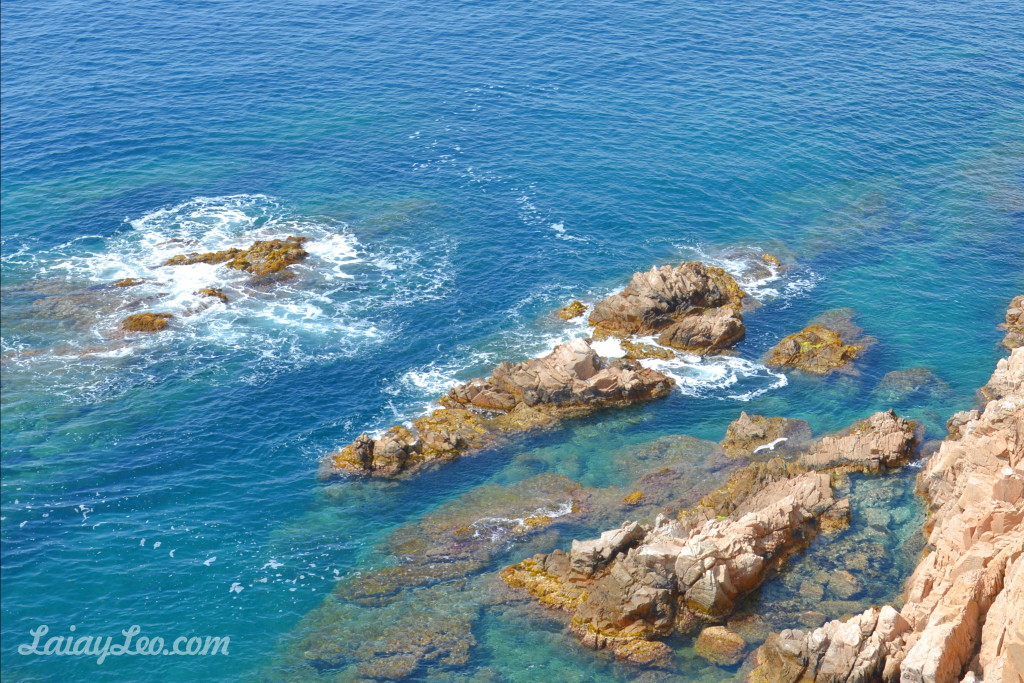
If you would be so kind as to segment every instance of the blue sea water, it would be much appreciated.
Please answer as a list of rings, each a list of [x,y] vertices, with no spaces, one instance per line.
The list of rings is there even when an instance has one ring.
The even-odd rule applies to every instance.
[[[578,646],[555,617],[493,600],[485,590],[410,589],[390,607],[333,613],[334,585],[394,560],[390,538],[459,506],[483,484],[515,485],[541,473],[560,473],[596,490],[626,486],[637,473],[622,465],[672,434],[717,441],[740,411],[804,418],[820,433],[889,407],[923,422],[934,439],[951,413],[969,406],[1000,355],[998,323],[1009,299],[1024,290],[1024,15],[1019,2],[588,2],[108,2],[6,0],[2,11],[3,443],[2,474],[2,669],[5,680],[351,680],[351,661],[326,670],[308,666],[300,650],[311,640],[375,634],[398,614],[430,600],[470,623],[467,661],[423,665],[416,680],[628,680],[637,672]],[[738,268],[737,249],[775,252],[796,266],[778,281],[749,283],[762,300],[736,357],[673,366],[681,388],[661,402],[597,416],[402,483],[317,482],[318,459],[360,434],[414,418],[453,382],[486,373],[500,360],[524,360],[586,330],[549,314],[575,297],[591,302],[623,285],[633,271],[694,257]],[[824,310],[856,308],[858,325],[877,340],[853,377],[811,381],[770,372],[757,362],[765,349]],[[154,268],[174,252],[223,248],[290,233],[312,237],[298,280],[258,293],[211,267]],[[113,636],[136,623],[147,636],[230,636],[230,656],[92,658],[17,654],[42,623],[55,635]],[[489,587],[500,567],[619,522],[589,518],[495,550],[471,580]],[[910,526],[921,515],[908,476],[887,501],[905,512],[881,579],[864,599],[898,599]],[[138,309],[173,313],[171,331],[140,339],[116,336],[117,320]],[[941,379],[929,390],[901,396],[877,386],[886,372],[925,366]],[[730,673],[700,664],[681,643],[676,680],[718,680]],[[192,291],[222,286],[233,302],[198,310]],[[124,276],[148,278],[142,286],[117,291],[108,284]],[[780,578],[762,596],[785,601],[792,589]]]

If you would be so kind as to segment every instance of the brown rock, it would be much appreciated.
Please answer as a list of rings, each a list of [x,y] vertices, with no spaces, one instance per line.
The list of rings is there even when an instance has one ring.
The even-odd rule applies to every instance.
[[[168,266],[189,265],[198,263],[217,264],[224,264],[229,268],[245,271],[255,276],[266,276],[282,272],[289,266],[304,260],[310,255],[301,247],[308,238],[304,237],[289,236],[285,239],[277,239],[254,242],[251,246],[245,249],[234,248],[220,251],[203,253],[195,252],[173,256],[162,265]]]
[[[790,451],[805,446],[812,436],[809,424],[802,420],[778,417],[768,417],[741,412],[740,416],[729,425],[724,438],[721,443],[724,453],[730,457],[750,457],[756,455],[770,458],[776,450]]]
[[[152,332],[165,330],[168,326],[168,320],[174,317],[172,314],[164,313],[157,313],[145,312],[147,313],[134,314],[129,316],[122,320],[121,324],[121,328],[126,331],[139,332]]]
[[[567,321],[582,316],[586,311],[586,305],[577,300],[573,301],[557,311],[557,316],[563,320]]]
[[[143,284],[145,280],[138,278],[123,278],[114,282],[115,287],[123,288],[137,286]]]
[[[1000,326],[1007,331],[1002,343],[1008,350],[1024,346],[1024,295],[1018,295],[1012,299],[1007,311],[1004,323]]]
[[[636,273],[623,291],[608,297],[595,305],[588,320],[598,334],[611,334],[618,336],[660,334],[659,343],[701,353],[719,351],[734,344],[743,337],[744,330],[740,313],[745,294],[730,275],[721,269],[698,262],[686,262],[677,267],[665,266],[643,273]]]
[[[202,288],[195,293],[198,295],[204,297],[209,297],[218,299],[224,303],[228,303],[229,299],[220,288]]]
[[[322,476],[329,476],[340,471],[389,476],[435,461],[454,458],[493,444],[509,434],[554,426],[562,417],[579,416],[600,409],[663,397],[671,391],[672,380],[659,372],[644,368],[632,360],[604,360],[581,338],[559,346],[547,356],[518,364],[501,363],[490,378],[473,380],[452,389],[440,402],[447,407],[414,422],[412,431],[397,425],[375,440],[363,434],[351,444],[325,460]]]
[[[705,628],[701,631],[695,643],[695,650],[698,655],[720,666],[733,666],[742,660],[746,647],[746,641],[739,635],[722,626],[714,626]]]
[[[838,332],[820,325],[815,324],[784,338],[768,352],[764,362],[771,367],[800,369],[811,374],[824,375],[848,366],[865,347],[861,345],[844,343]]]

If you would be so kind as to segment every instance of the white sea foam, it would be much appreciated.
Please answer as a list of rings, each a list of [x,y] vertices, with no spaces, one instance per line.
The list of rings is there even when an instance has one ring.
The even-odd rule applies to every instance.
[[[247,373],[244,381],[257,381],[269,371],[352,356],[394,333],[393,309],[444,295],[451,277],[450,242],[435,242],[416,249],[397,243],[363,245],[345,223],[322,217],[297,215],[274,198],[257,194],[197,198],[125,221],[125,227],[110,237],[87,236],[48,251],[11,255],[12,263],[33,269],[34,282],[46,284],[48,297],[56,290],[77,299],[66,308],[88,325],[76,338],[73,334],[59,348],[40,354],[15,336],[3,339],[7,361],[58,376],[47,367],[74,363],[76,386],[55,389],[75,400],[92,400],[130,382],[112,377],[105,362],[136,357],[136,362],[148,362],[149,357],[195,359],[238,353],[252,355],[255,373]],[[204,263],[179,266],[162,266],[168,258],[181,253],[215,251],[292,235],[307,237],[308,260],[292,267],[298,279],[269,288],[253,288],[247,273]],[[171,329],[159,335],[137,335],[125,341],[113,339],[123,316],[141,310],[173,314]],[[229,304],[195,294],[201,288],[219,288],[229,297]],[[108,286],[123,277],[145,280],[141,285],[119,289]],[[138,354],[139,349],[159,349],[159,354]],[[90,297],[98,303],[90,308]]]
[[[713,250],[700,245],[677,245],[686,257],[723,268],[733,276],[744,291],[761,303],[784,301],[805,295],[817,285],[821,278],[816,272],[799,264],[782,267],[764,261],[761,256],[765,251],[755,246],[745,246],[721,250]]]
[[[757,362],[736,356],[696,356],[676,351],[676,357],[671,359],[644,359],[642,365],[666,374],[676,380],[676,389],[685,395],[702,398],[706,397],[744,401],[748,401],[767,392],[786,386],[788,381],[784,374],[774,372]],[[653,338],[642,338],[643,343],[655,344]]]
[[[483,537],[493,542],[498,542],[506,538],[511,534],[524,530],[528,528],[527,520],[540,517],[546,517],[554,519],[571,514],[573,510],[573,504],[571,500],[552,508],[539,508],[522,517],[490,517],[482,518],[472,523],[470,527],[473,531],[473,538]]]

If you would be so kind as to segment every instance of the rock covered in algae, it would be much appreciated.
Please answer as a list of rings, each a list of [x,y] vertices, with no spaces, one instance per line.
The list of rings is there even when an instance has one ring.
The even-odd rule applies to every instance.
[[[229,299],[222,289],[209,287],[211,288],[203,288],[197,291],[197,295],[204,297],[215,298],[224,303],[228,303]]]
[[[557,311],[557,316],[563,320],[567,321],[581,316],[586,312],[587,306],[580,301],[575,300]]]
[[[168,326],[168,322],[174,315],[167,313],[159,313],[145,312],[131,315],[123,319],[121,323],[121,329],[126,331],[139,332],[153,332],[165,330]]]
[[[677,267],[665,266],[634,274],[626,288],[595,304],[588,321],[597,333],[620,336],[657,334],[660,344],[698,353],[721,352],[742,339],[745,332],[740,312],[746,295],[732,277],[722,269],[695,261],[681,264]]]
[[[1006,335],[1002,341],[1002,345],[1009,349],[1012,349],[1024,346],[1024,295],[1018,295],[1012,299],[1005,316],[1005,322],[1000,326],[1006,331]]]
[[[138,278],[123,278],[115,281],[113,284],[116,287],[120,288],[124,288],[136,286],[143,284],[145,280]]]
[[[803,420],[779,417],[767,417],[759,415],[748,415],[745,411],[728,426],[721,444],[723,451],[730,457],[749,457],[754,456],[771,457],[781,451],[791,451],[802,448],[810,441],[812,433],[809,424]]]
[[[865,347],[857,344],[846,344],[838,332],[818,324],[813,324],[800,331],[785,337],[769,351],[765,359],[765,364],[771,367],[800,369],[811,374],[824,375],[843,368],[851,364]]]
[[[873,392],[882,399],[896,402],[918,397],[935,398],[949,397],[952,393],[949,385],[927,368],[919,367],[888,372],[882,378]]]
[[[742,661],[746,648],[746,641],[736,633],[723,626],[713,626],[702,629],[695,642],[695,650],[698,655],[716,664],[723,666],[732,666]]]
[[[389,476],[435,461],[454,458],[493,444],[504,435],[552,426],[565,417],[583,415],[598,409],[662,397],[670,393],[673,382],[669,377],[628,360],[618,359],[609,361],[600,357],[584,339],[576,339],[557,347],[547,356],[516,364],[501,363],[490,378],[472,380],[451,390],[441,401],[446,407],[414,422],[412,430],[397,425],[376,440],[364,434],[336,454],[327,457],[323,474],[328,475],[341,471]]]
[[[223,264],[232,269],[244,271],[256,276],[266,276],[282,272],[289,266],[304,260],[310,255],[302,246],[308,237],[290,236],[284,239],[277,239],[257,241],[247,248],[234,248],[212,252],[180,254],[167,259],[163,265],[168,266],[190,265],[198,263],[215,264]]]
[[[659,515],[653,526],[629,522],[590,541],[574,541],[570,554],[559,550],[535,556],[503,570],[501,576],[509,586],[526,591],[541,603],[571,612],[570,629],[592,648],[613,650],[618,658],[636,661],[631,652],[658,653],[659,661],[667,656],[668,645],[638,648],[637,641],[659,642],[666,636],[725,619],[743,597],[756,589],[775,566],[792,554],[801,550],[819,532],[841,528],[849,523],[849,501],[837,499],[832,488],[832,470],[815,471],[807,464],[774,458],[767,462],[754,462],[731,475],[728,481],[674,521]],[[851,442],[843,441],[842,454],[870,451],[873,446],[883,450],[873,458],[821,459],[825,466],[873,470],[877,462],[897,462],[906,444],[892,437],[892,421],[885,413],[877,420],[867,420],[850,432]],[[836,580],[835,592],[854,595],[855,585]],[[828,441],[824,452],[831,454],[834,448]]]

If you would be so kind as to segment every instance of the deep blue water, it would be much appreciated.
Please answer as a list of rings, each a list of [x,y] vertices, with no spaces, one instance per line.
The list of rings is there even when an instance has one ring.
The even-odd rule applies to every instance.
[[[561,472],[589,487],[627,486],[620,460],[658,437],[679,433],[717,441],[740,410],[805,418],[821,433],[888,406],[925,423],[934,439],[949,413],[970,406],[1000,354],[997,325],[1009,299],[1024,289],[1024,15],[1018,2],[447,2],[7,2],[2,13],[3,306],[2,669],[7,680],[208,680],[317,678],[293,653],[337,579],[387,561],[387,538],[486,482],[511,484],[541,472]],[[738,358],[676,368],[682,388],[662,402],[581,421],[499,452],[462,461],[404,484],[317,483],[318,458],[361,433],[415,417],[453,381],[488,372],[499,359],[523,360],[584,329],[554,320],[549,312],[575,297],[590,302],[623,285],[633,271],[690,257],[720,260],[736,247],[773,251],[796,265],[785,278],[763,285]],[[632,672],[573,644],[555,620],[481,601],[469,664],[449,671],[427,666],[416,677],[519,681],[626,679]],[[756,363],[765,349],[815,316],[836,307],[854,307],[865,332],[879,339],[852,377],[784,380]],[[289,233],[313,237],[298,281],[245,298],[224,269],[155,270],[184,238],[208,250]],[[228,635],[231,656],[83,658],[16,654],[40,623],[56,634],[114,635],[136,623],[147,636]],[[175,313],[171,331],[128,343],[111,337],[118,321],[140,297],[146,309]],[[596,518],[501,552],[476,579],[485,584],[502,565],[608,526]],[[926,366],[945,383],[906,398],[875,389],[885,372]],[[190,316],[191,291],[208,284],[223,285],[235,301]],[[718,677],[682,655],[678,678]],[[894,566],[875,601],[899,594],[899,561]],[[126,276],[151,278],[144,286],[116,291],[103,285]],[[367,625],[391,618],[367,609]]]

